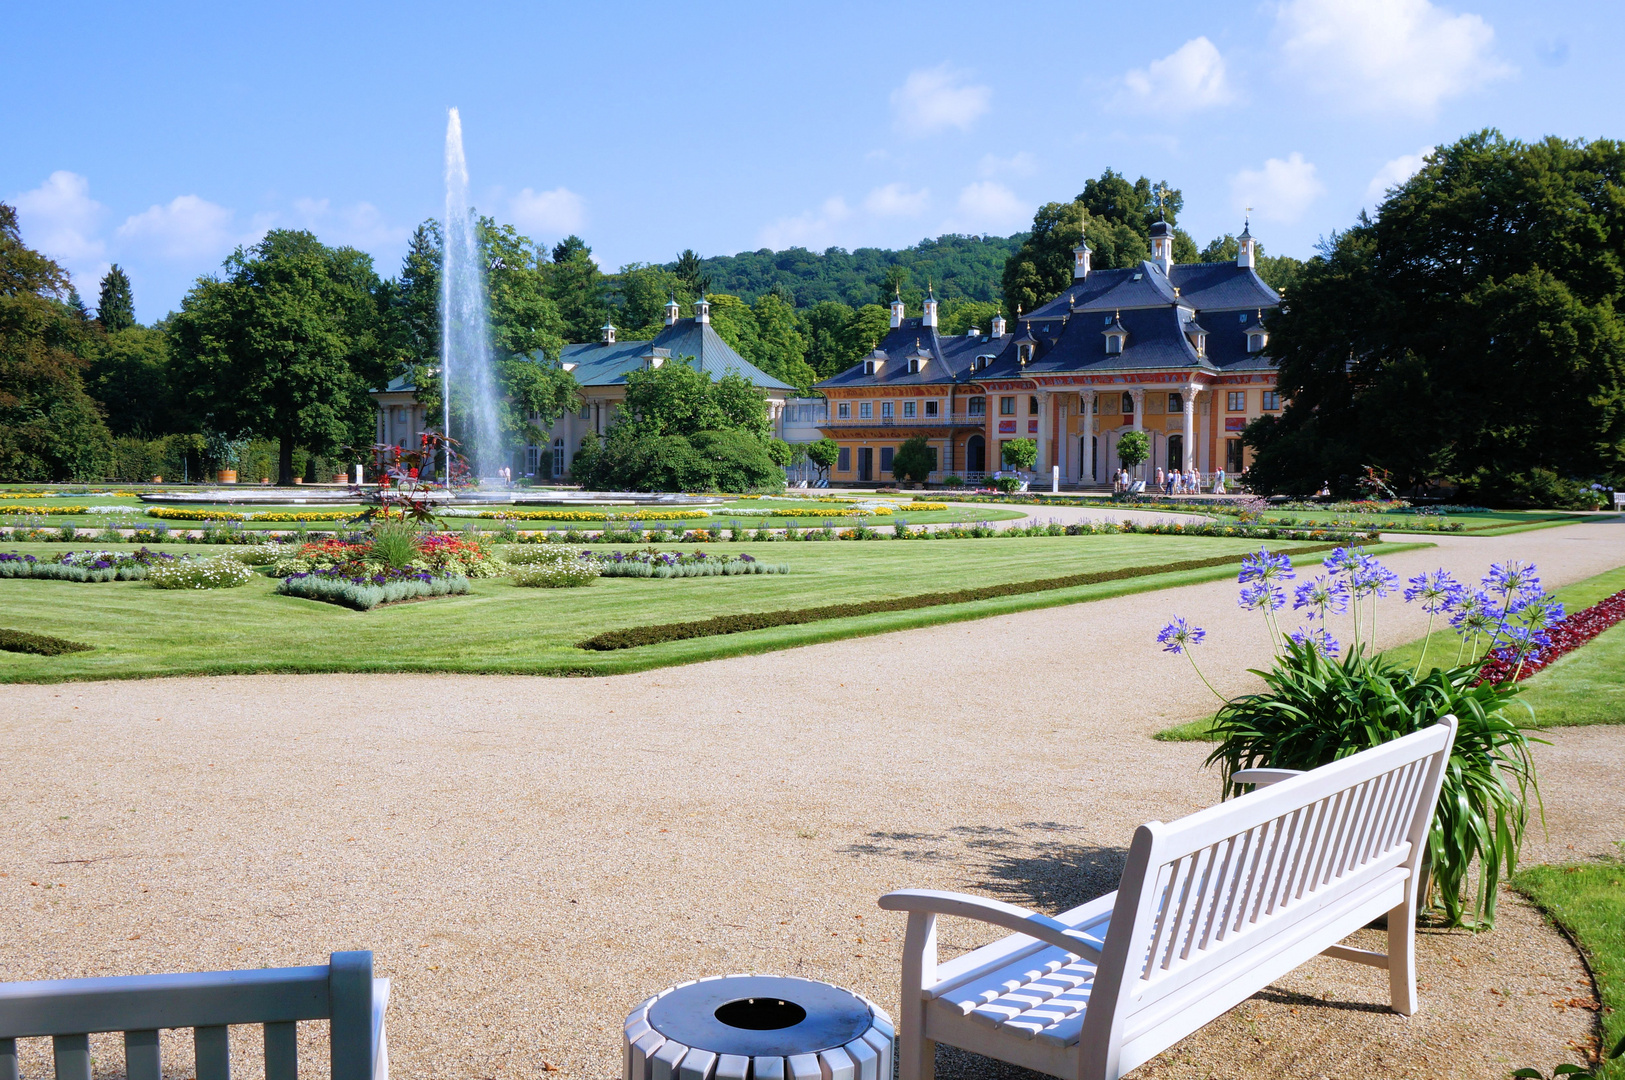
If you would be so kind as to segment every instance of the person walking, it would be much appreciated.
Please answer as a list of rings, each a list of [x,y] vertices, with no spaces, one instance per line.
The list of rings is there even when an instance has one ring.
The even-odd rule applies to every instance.
[[[1214,478],[1213,493],[1216,495],[1225,495],[1226,474],[1224,469],[1221,467],[1215,470]]]
[[[1162,488],[1164,484],[1165,474],[1163,467],[1157,466],[1155,473],[1155,481],[1158,488]]]

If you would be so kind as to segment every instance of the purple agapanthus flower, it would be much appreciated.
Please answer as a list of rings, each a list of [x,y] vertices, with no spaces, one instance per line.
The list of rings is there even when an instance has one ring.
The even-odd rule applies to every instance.
[[[1431,614],[1437,614],[1449,608],[1461,587],[1447,571],[1441,568],[1429,574],[1424,573],[1410,579],[1403,595],[1406,603],[1420,601],[1424,610]]]
[[[1174,621],[1166,625],[1158,634],[1157,641],[1162,645],[1165,652],[1180,654],[1200,643],[1205,636],[1205,630],[1191,625],[1182,617],[1177,617]]]
[[[1244,609],[1274,612],[1278,610],[1286,604],[1286,597],[1283,590],[1264,579],[1245,586],[1241,591],[1238,602]]]
[[[1539,595],[1540,584],[1535,565],[1513,560],[1500,564],[1494,564],[1482,582],[1489,592],[1504,598],[1516,595]]]
[[[1296,588],[1294,609],[1309,609],[1309,618],[1325,619],[1330,614],[1344,614],[1348,609],[1350,597],[1349,587],[1341,579],[1320,575]]]
[[[1349,573],[1349,583],[1354,596],[1373,595],[1379,598],[1387,597],[1399,584],[1398,576],[1382,564],[1374,557],[1361,552],[1359,566]]]
[[[1271,553],[1266,549],[1262,549],[1256,553],[1243,557],[1241,570],[1238,576],[1238,583],[1265,582],[1294,579],[1295,574],[1291,566],[1290,558],[1284,554]]]
[[[1337,547],[1323,561],[1322,565],[1328,571],[1335,574],[1351,574],[1359,569],[1364,552],[1359,548]]]
[[[1304,628],[1294,632],[1290,636],[1292,641],[1300,645],[1309,645],[1323,656],[1329,658],[1335,657],[1340,649],[1340,644],[1330,634],[1326,629]]]
[[[1502,624],[1494,598],[1484,590],[1461,589],[1455,598],[1450,621],[1452,627],[1463,637],[1495,633]]]

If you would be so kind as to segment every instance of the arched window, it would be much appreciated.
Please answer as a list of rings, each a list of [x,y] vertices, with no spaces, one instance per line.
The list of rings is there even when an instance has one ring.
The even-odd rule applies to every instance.
[[[562,477],[565,473],[565,444],[563,438],[556,438],[553,443],[553,453],[552,472],[554,477]]]

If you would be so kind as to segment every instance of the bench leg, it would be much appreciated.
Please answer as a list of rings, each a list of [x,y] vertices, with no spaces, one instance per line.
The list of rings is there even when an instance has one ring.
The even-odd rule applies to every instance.
[[[935,1043],[924,1036],[926,1002],[921,990],[936,983],[936,915],[924,912],[911,912],[908,917],[904,942],[898,1030],[898,1080],[934,1080]]]
[[[1414,1014],[1419,1007],[1416,986],[1415,939],[1416,905],[1414,876],[1406,887],[1406,900],[1389,911],[1387,917],[1387,946],[1391,1007],[1397,1013],[1408,1016]]]

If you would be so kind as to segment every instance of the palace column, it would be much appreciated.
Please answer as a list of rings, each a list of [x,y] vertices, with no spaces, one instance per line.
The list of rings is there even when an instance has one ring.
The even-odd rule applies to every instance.
[[[1093,448],[1095,433],[1094,406],[1097,392],[1092,389],[1080,392],[1079,397],[1082,416],[1080,443],[1080,452],[1079,483],[1092,482],[1095,478],[1095,463],[1093,453]]]
[[[1196,395],[1199,389],[1195,384],[1190,384],[1183,395],[1182,469],[1189,471],[1194,468],[1196,459],[1195,424]]]
[[[1140,387],[1134,387],[1129,390],[1134,411],[1131,428],[1134,431],[1143,431],[1145,390]],[[1134,472],[1137,479],[1141,468],[1136,465]]]
[[[1052,393],[1042,390],[1039,394],[1039,430],[1035,441],[1037,445],[1037,459],[1035,463],[1035,470],[1040,475],[1047,473],[1051,462],[1051,454],[1049,448],[1049,430],[1051,429]]]

